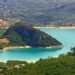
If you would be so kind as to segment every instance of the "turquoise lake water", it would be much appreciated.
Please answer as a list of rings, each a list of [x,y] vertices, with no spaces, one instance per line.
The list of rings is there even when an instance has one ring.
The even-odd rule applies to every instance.
[[[45,32],[51,35],[55,38],[61,42],[62,42],[62,43],[64,47],[62,49],[60,48],[49,49],[43,48],[36,48],[24,49],[26,48],[20,49],[14,49],[16,50],[13,49],[5,51],[0,51],[0,61],[7,62],[5,61],[12,60],[30,60],[35,61],[40,59],[41,58],[47,58],[51,56],[52,57],[57,57],[61,54],[65,54],[70,51],[70,48],[74,46],[75,46],[75,29],[47,29],[43,28],[45,29],[40,29],[40,30]]]

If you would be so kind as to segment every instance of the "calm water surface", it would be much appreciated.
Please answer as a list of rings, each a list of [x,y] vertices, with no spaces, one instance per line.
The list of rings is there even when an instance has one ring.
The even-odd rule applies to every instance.
[[[58,48],[50,49],[40,48],[36,48],[24,49],[26,48],[20,49],[14,49],[13,51],[13,49],[6,51],[0,51],[0,60],[4,62],[5,62],[9,60],[30,60],[35,61],[40,59],[41,58],[47,58],[51,56],[52,57],[56,57],[60,55],[61,54],[65,54],[70,51],[70,48],[74,46],[75,46],[75,29],[40,29],[40,30],[45,32],[51,35],[58,40],[63,43],[64,47],[62,49]]]

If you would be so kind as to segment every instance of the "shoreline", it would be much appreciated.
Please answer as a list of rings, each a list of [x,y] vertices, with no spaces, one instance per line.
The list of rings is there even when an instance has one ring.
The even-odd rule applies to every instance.
[[[57,46],[50,46],[45,48],[62,48],[63,46],[64,45],[59,45]]]
[[[8,46],[10,47],[5,47],[1,50],[5,51],[10,49],[14,49],[23,48],[31,48],[31,46]]]
[[[71,28],[75,29],[75,26],[58,26],[60,27],[56,26],[45,26],[47,27],[43,26],[42,27],[38,26],[34,26],[33,28],[39,29],[44,28],[48,28],[57,29],[55,28],[64,29],[71,29]]]
[[[5,51],[10,49],[14,49],[23,48],[33,48],[30,46],[8,46],[10,47],[5,47],[2,49],[1,50]],[[38,47],[41,48],[51,48],[49,49],[54,48],[62,48],[64,46],[62,45],[56,45],[58,46],[54,46],[42,47]]]
[[[25,60],[7,60],[10,61],[24,61],[28,63],[35,63],[39,60],[27,60],[23,59]],[[7,61],[0,60],[0,62],[8,63],[7,62]]]

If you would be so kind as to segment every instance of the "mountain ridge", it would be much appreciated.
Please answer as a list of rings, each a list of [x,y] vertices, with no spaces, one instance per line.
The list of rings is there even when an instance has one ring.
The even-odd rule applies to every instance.
[[[46,25],[55,24],[55,25],[60,23],[61,24],[65,23],[65,26],[67,23],[74,24],[75,22],[74,22],[75,20],[75,7],[74,9],[75,5],[75,1],[73,0],[72,1],[68,0],[62,0],[64,1],[60,0],[36,0],[38,1],[34,0],[26,0],[28,1],[24,0],[12,0],[14,1],[10,0],[1,0],[0,3],[0,5],[1,3],[0,8],[1,6],[0,11],[1,9],[0,14],[1,14],[0,17],[9,18],[15,18],[20,19],[26,22],[31,23],[35,25]]]

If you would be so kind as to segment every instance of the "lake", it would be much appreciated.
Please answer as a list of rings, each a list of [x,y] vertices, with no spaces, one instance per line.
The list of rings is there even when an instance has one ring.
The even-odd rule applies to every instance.
[[[41,58],[56,57],[57,57],[61,54],[65,54],[70,51],[70,48],[74,46],[75,46],[75,29],[61,29],[55,28],[57,29],[52,29],[48,28],[50,29],[42,28],[44,29],[40,29],[40,30],[45,32],[49,34],[50,35],[51,35],[55,38],[61,42],[62,42],[62,43],[64,47],[62,49],[60,48],[47,49],[45,48],[36,48],[24,49],[26,48],[20,49],[13,49],[5,51],[0,51],[0,61],[7,62],[5,61],[12,60],[27,60],[36,61],[40,59]]]

